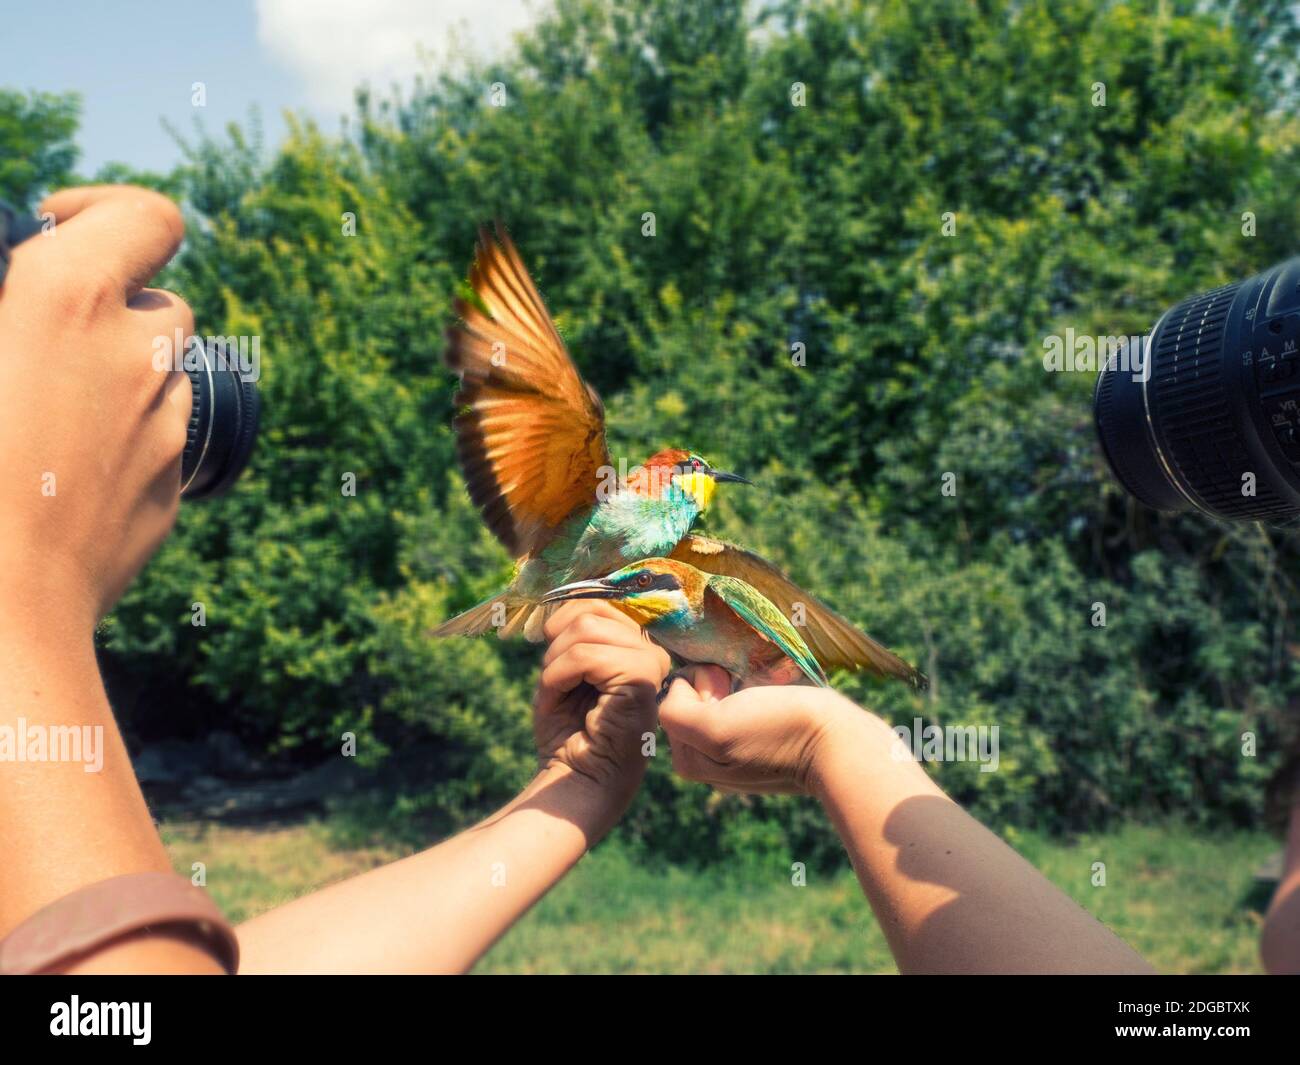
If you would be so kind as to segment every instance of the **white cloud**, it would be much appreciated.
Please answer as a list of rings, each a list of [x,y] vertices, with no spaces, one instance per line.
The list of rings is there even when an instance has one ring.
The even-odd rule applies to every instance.
[[[470,55],[493,58],[507,52],[515,32],[533,23],[541,0],[390,0],[257,0],[258,38],[263,47],[301,78],[313,105],[335,112],[350,110],[353,90],[364,81],[379,91],[387,91],[394,82],[405,83],[428,66],[428,57],[457,59]]]

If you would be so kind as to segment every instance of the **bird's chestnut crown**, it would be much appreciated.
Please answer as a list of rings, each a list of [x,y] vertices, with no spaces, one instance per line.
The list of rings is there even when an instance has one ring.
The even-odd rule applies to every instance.
[[[643,469],[632,481],[641,493],[656,498],[660,497],[667,486],[672,485],[693,499],[699,511],[707,510],[712,500],[718,482],[753,483],[739,475],[715,469],[701,455],[681,449],[672,448],[662,450],[646,460]]]

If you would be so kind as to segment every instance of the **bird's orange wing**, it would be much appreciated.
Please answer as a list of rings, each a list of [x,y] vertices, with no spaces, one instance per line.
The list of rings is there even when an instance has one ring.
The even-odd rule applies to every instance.
[[[462,322],[447,332],[446,363],[461,376],[461,387],[453,401],[460,412],[454,420],[459,458],[470,494],[491,530],[516,557],[534,554],[551,540],[559,526],[578,509],[594,504],[602,467],[609,467],[602,403],[597,393],[580,376],[507,232],[498,224],[495,237],[482,228],[469,282],[482,308],[462,299],[455,305]]]
[[[879,676],[901,679],[921,690],[929,686],[925,675],[891,652],[814,597],[801,589],[774,565],[752,552],[717,539],[691,534],[681,540],[669,556],[707,572],[737,578],[750,584],[775,605],[787,618],[796,621],[796,604],[803,604],[802,623],[797,630],[823,667],[868,671]]]

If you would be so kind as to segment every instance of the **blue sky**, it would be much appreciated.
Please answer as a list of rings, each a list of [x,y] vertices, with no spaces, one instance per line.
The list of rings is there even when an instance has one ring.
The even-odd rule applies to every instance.
[[[287,109],[310,114],[331,130],[349,106],[352,87],[366,80],[379,89],[409,81],[418,72],[463,60],[466,55],[498,55],[509,49],[512,33],[531,23],[546,0],[227,0],[198,0],[33,0],[6,5],[0,22],[5,46],[0,69],[0,86],[18,90],[78,91],[83,99],[79,172],[89,175],[107,161],[121,161],[140,168],[165,170],[179,159],[179,150],[161,123],[166,118],[185,136],[193,134],[196,119],[216,134],[231,120],[246,124],[252,108],[257,108],[271,143],[284,131],[282,113]],[[199,81],[206,86],[206,107],[192,106],[192,86]]]

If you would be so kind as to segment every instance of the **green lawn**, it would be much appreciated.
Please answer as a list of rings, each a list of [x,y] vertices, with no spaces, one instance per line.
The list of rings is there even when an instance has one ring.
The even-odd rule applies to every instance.
[[[788,867],[695,870],[642,868],[614,845],[594,851],[478,965],[478,972],[881,972],[894,970],[882,935],[847,868],[830,876],[809,872],[807,887],[793,887]],[[1062,844],[1024,833],[1012,835],[1018,849],[1060,886],[1164,971],[1176,973],[1258,972],[1257,939],[1262,901],[1252,887],[1252,871],[1278,844],[1261,832],[1205,834],[1180,826],[1131,827]],[[209,890],[234,920],[241,920],[309,890],[400,855],[390,848],[341,849],[331,846],[328,826],[318,821],[266,830],[187,822],[162,826],[177,869],[189,875],[194,861],[205,862]],[[1092,862],[1106,862],[1106,887],[1091,887]]]

